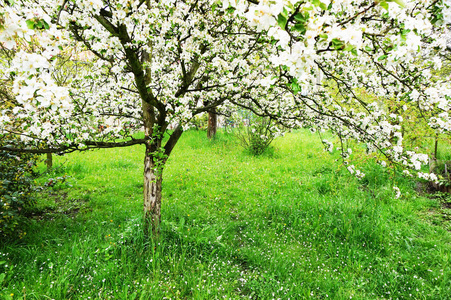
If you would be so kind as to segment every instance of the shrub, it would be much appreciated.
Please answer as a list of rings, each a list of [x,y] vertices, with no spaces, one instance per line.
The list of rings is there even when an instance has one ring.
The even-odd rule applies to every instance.
[[[197,115],[192,119],[190,123],[191,127],[192,127],[197,130],[206,130],[208,125],[208,114],[204,113],[203,114]]]
[[[0,236],[10,236],[17,233],[21,238],[25,233],[21,228],[24,213],[35,204],[35,199],[32,194],[36,189],[34,182],[36,174],[33,169],[35,162],[36,156],[28,154],[15,154],[4,151],[0,151]]]
[[[26,210],[36,203],[32,192],[36,189],[34,182],[35,173],[33,169],[36,160],[36,156],[31,154],[15,154],[4,151],[0,151],[0,237],[9,236],[16,233],[21,237],[24,233],[21,229],[21,221],[23,221],[23,216]],[[7,109],[11,110],[19,104],[15,100],[11,91],[12,87],[12,83],[3,72],[4,68],[0,68],[0,74],[3,79],[0,82],[0,110]],[[20,141],[12,138],[7,132],[0,132],[0,145],[4,146],[8,144],[16,146],[20,145]],[[3,48],[0,51],[0,66],[4,67],[7,66],[8,58],[12,57],[10,51]]]
[[[248,115],[247,118],[244,118],[242,124],[238,129],[236,134],[239,140],[241,145],[253,155],[257,156],[262,154],[269,149],[271,143],[276,136],[276,128],[271,120],[272,119],[257,116],[255,115]]]

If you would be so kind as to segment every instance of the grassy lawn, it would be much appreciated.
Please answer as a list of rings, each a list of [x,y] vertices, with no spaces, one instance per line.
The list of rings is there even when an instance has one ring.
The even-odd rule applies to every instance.
[[[143,147],[101,150],[55,157],[55,170],[40,181],[68,174],[68,180],[41,194],[38,206],[22,240],[0,244],[0,299],[318,299],[451,299],[451,225],[439,200],[417,196],[414,183],[399,177],[391,178],[376,165],[370,164],[363,170],[367,175],[361,182],[349,174],[335,155],[324,152],[318,138],[306,131],[298,131],[276,140],[274,154],[253,158],[240,148],[233,136],[220,132],[215,141],[207,141],[205,132],[188,131],[183,135],[164,171],[161,240],[145,240],[141,229]],[[393,183],[400,187],[404,195],[399,199],[394,198]]]

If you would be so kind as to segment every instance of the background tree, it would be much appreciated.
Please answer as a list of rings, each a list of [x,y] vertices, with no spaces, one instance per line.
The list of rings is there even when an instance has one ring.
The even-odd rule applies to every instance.
[[[215,107],[213,107],[208,113],[208,122],[207,133],[207,137],[211,139],[215,137],[217,131],[218,121],[218,116]]]

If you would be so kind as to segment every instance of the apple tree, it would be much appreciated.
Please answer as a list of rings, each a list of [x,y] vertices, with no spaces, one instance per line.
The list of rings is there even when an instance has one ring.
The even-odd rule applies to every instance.
[[[258,116],[266,116],[288,127],[302,126],[321,131],[332,131],[339,137],[342,156],[350,171],[360,177],[364,176],[348,161],[347,141],[356,140],[366,144],[369,152],[380,152],[380,163],[392,162],[424,178],[434,179],[434,175],[420,172],[421,164],[427,163],[427,156],[408,149],[403,142],[401,110],[414,109],[423,116],[429,127],[445,132],[449,131],[451,123],[449,115],[451,90],[450,80],[434,79],[433,68],[440,68],[440,53],[446,51],[446,40],[443,36],[451,19],[450,2],[441,0],[405,1],[302,0],[222,0],[159,1],[143,0],[9,0],[0,6],[0,42],[4,48],[17,50],[5,74],[13,79],[12,91],[18,106],[0,111],[0,136],[17,135],[25,145],[20,147],[12,143],[0,148],[12,152],[49,153],[65,153],[92,149],[144,145],[144,216],[146,232],[158,235],[161,213],[162,174],[164,165],[191,118],[199,113],[235,109],[248,109]],[[88,67],[72,75],[69,83],[60,85],[52,75],[57,70],[60,53],[66,49],[76,49],[73,60],[86,62]],[[17,45],[24,42],[38,43],[39,47],[27,50]],[[135,131],[144,130],[144,138],[136,138]],[[373,95],[372,101],[362,97],[362,92]],[[323,141],[330,149],[335,147],[328,141]]]

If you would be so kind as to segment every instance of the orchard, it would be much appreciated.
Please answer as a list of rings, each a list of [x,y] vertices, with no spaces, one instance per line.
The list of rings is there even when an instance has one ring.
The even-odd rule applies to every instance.
[[[6,0],[0,7],[1,81],[8,85],[15,105],[3,107],[0,113],[0,135],[5,141],[0,144],[0,150],[12,152],[61,154],[92,149],[145,145],[144,162],[144,210],[145,230],[148,234],[158,235],[161,218],[162,182],[165,163],[193,117],[204,112],[230,113],[238,109],[246,109],[261,117],[268,117],[287,128],[305,127],[317,132],[331,132],[339,138],[338,146],[327,140],[322,141],[328,150],[338,149],[348,170],[360,178],[365,176],[349,159],[348,141],[364,144],[368,153],[375,153],[379,164],[400,167],[407,176],[418,176],[427,180],[437,180],[437,176],[421,169],[428,161],[428,155],[411,149],[404,139],[404,129],[415,118],[421,118],[426,131],[447,136],[450,129],[451,78],[440,71],[449,56],[446,39],[451,21],[451,3],[447,0],[401,1],[357,1],[345,0],[273,1],[241,0],[233,1],[67,0]],[[144,137],[136,138],[135,131],[144,131]]]

